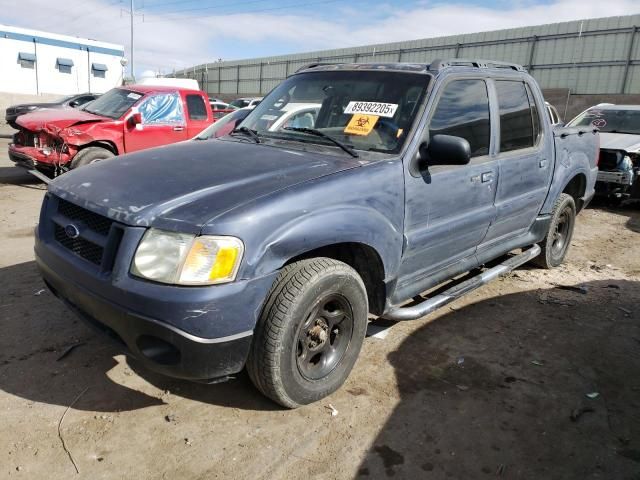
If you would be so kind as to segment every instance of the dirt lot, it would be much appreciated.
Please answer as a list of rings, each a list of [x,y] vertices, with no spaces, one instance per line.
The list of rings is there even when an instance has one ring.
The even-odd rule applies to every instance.
[[[580,215],[568,264],[552,272],[524,268],[420,321],[396,325],[387,330],[385,338],[368,337],[360,359],[346,385],[325,401],[292,412],[281,409],[258,394],[244,373],[228,383],[209,386],[169,380],[143,370],[104,339],[91,332],[45,289],[35,269],[32,251],[34,228],[44,187],[24,176],[15,176],[7,160],[0,160],[0,324],[0,478],[94,478],[244,478],[259,479],[302,478],[412,478],[640,479],[640,206],[629,205],[614,211],[592,207]],[[79,475],[62,445],[62,437],[77,466]],[[6,150],[6,141],[0,141],[0,158]],[[79,346],[60,359],[69,345]],[[339,412],[333,417],[328,404]]]

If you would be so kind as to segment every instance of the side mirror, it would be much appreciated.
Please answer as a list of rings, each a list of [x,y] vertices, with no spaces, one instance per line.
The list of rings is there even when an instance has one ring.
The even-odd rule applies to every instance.
[[[76,100],[74,100],[69,103],[69,105],[70,107],[75,108],[79,106],[81,104]]]
[[[139,124],[142,124],[142,116],[141,112],[134,112],[129,118],[129,124],[133,127],[134,127]]]
[[[428,143],[423,143],[420,147],[420,156],[422,161],[427,165],[465,165],[469,163],[471,158],[471,148],[469,142],[465,139],[461,137],[439,134],[433,136]]]

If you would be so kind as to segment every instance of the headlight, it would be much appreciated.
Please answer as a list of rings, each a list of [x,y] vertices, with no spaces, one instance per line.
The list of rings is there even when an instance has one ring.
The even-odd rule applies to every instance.
[[[137,276],[159,282],[171,284],[190,285],[209,285],[229,282],[234,280],[242,258],[244,247],[240,239],[228,236],[197,236],[153,229],[149,229],[145,234],[137,249],[131,268],[131,273]]]

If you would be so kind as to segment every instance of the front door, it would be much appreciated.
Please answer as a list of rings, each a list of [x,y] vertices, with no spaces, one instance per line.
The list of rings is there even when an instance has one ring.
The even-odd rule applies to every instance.
[[[134,126],[126,122],[124,139],[125,145],[125,152],[128,153],[153,147],[182,141],[188,138],[184,113],[180,96],[176,93],[153,94],[146,99],[137,107],[142,116],[142,123]]]
[[[465,78],[449,81],[438,89],[436,105],[424,136],[425,140],[438,134],[452,135],[465,138],[471,146],[471,162],[466,165],[441,165],[428,167],[417,177],[406,170],[405,177],[406,198],[405,219],[405,230],[406,244],[401,265],[397,289],[398,297],[408,298],[430,287],[439,272],[454,272],[457,265],[474,260],[476,248],[482,241],[495,215],[494,201],[499,163],[491,155],[490,135],[491,131],[489,100],[487,85],[484,79]]]
[[[547,122],[542,122],[540,116],[545,114],[544,106],[540,98],[536,101],[529,86],[521,80],[497,80],[493,81],[496,95],[499,118],[499,137],[497,157],[499,161],[499,179],[496,197],[496,221],[491,225],[484,242],[483,249],[526,233],[539,213],[547,194],[553,171],[553,148],[546,148],[546,143],[553,141],[552,132],[543,131]]]

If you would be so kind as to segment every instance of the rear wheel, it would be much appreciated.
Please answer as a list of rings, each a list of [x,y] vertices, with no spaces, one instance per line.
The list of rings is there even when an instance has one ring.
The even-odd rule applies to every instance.
[[[327,258],[316,258],[292,263],[281,271],[271,290],[257,326],[247,364],[247,370],[254,384],[263,394],[285,407],[293,408],[316,401],[335,391],[344,383],[357,359],[366,332],[368,304],[365,286],[356,271],[342,262]]]
[[[88,147],[81,150],[76,154],[71,163],[71,168],[73,169],[78,168],[82,166],[88,165],[104,159],[110,158],[114,156],[113,152],[104,148],[98,147]]]
[[[533,260],[533,263],[543,268],[549,269],[558,266],[563,262],[571,242],[572,237],[575,224],[576,208],[574,198],[567,194],[562,193],[556,202],[552,213],[552,217],[547,234],[544,239],[540,244],[542,251],[540,255]]]

